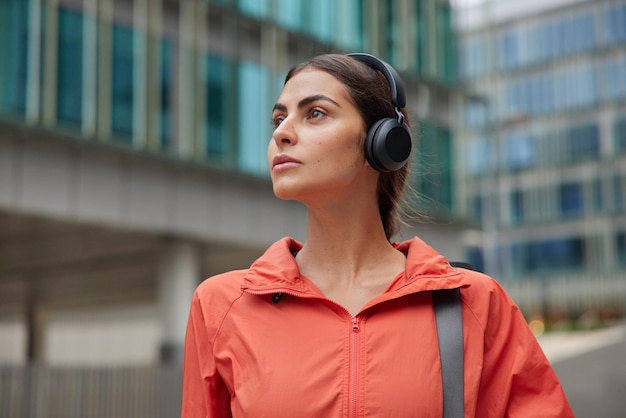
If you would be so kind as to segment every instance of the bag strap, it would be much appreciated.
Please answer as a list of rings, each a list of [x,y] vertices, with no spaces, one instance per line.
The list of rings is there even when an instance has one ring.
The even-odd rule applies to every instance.
[[[461,307],[460,289],[445,289],[432,291],[433,302],[436,319],[442,374],[443,404],[443,418],[464,418],[464,352],[463,329]]]

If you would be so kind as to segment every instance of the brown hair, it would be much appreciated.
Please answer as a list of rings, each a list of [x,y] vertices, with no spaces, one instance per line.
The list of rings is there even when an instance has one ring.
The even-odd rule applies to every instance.
[[[345,55],[335,54],[327,54],[312,58],[292,68],[285,77],[285,82],[304,69],[312,67],[327,72],[346,86],[349,95],[362,117],[366,132],[378,120],[389,117],[396,118],[395,108],[391,101],[391,94],[389,85],[383,74],[356,60]],[[396,171],[380,173],[377,188],[379,213],[382,221],[386,236],[389,240],[397,231],[399,218],[398,214],[401,196],[408,179],[408,163]],[[409,125],[408,115],[405,108],[401,110],[405,118],[405,123]]]

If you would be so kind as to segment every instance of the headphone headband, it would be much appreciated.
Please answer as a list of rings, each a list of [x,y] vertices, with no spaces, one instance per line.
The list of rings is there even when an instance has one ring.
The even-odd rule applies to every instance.
[[[357,60],[382,73],[388,81],[391,92],[391,100],[395,107],[401,109],[405,107],[406,103],[406,99],[403,81],[395,69],[387,63],[372,55],[364,53],[350,53],[346,55]]]

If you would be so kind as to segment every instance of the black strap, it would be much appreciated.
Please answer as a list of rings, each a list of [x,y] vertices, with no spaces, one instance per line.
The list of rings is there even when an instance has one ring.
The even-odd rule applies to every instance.
[[[461,307],[460,288],[436,290],[432,292],[433,302],[436,319],[442,374],[443,402],[443,418],[462,418],[464,414],[464,353],[463,330]]]

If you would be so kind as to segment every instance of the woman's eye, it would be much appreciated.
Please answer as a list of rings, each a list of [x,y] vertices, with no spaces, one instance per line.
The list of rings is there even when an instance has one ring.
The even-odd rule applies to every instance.
[[[277,128],[284,120],[284,116],[277,116],[272,118],[272,124],[274,128]]]
[[[325,115],[326,114],[322,111],[318,109],[313,109],[310,113],[310,118],[314,119],[318,119],[324,117]]]

